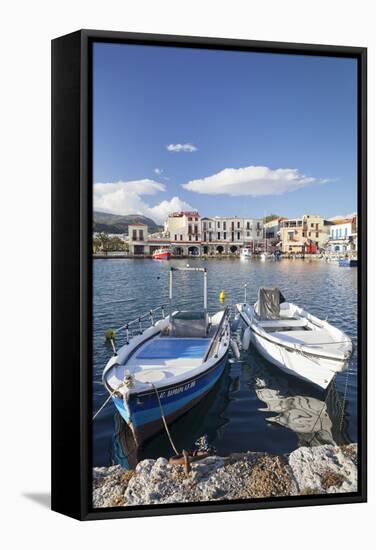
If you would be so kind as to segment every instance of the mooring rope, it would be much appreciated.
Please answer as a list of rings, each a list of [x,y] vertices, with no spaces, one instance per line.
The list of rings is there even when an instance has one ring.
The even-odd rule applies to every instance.
[[[345,407],[347,395],[348,385],[348,384],[350,369],[348,365],[346,375],[344,392],[343,397],[343,401],[341,414],[340,427],[340,431],[342,431],[343,424],[344,418]]]
[[[171,435],[166,421],[162,405],[158,391],[154,384],[150,381],[149,383],[153,388],[156,394],[160,410],[163,423],[169,440],[172,448],[176,455],[180,454],[177,450],[176,446],[175,446]]]
[[[101,406],[97,411],[92,418],[93,421],[105,407],[108,403],[112,397],[124,384],[125,383],[121,383],[117,388],[112,391],[111,391],[109,395]]]

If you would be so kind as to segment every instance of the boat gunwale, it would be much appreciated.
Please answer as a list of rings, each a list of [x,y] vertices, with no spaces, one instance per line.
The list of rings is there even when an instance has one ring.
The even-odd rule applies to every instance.
[[[303,353],[312,357],[319,358],[346,363],[350,358],[352,354],[352,343],[350,338],[341,330],[335,327],[334,328],[342,333],[346,339],[346,343],[351,345],[350,355],[347,358],[330,355],[326,355],[321,353],[317,353],[313,350],[309,349],[305,345],[293,344],[288,342],[284,343],[281,343],[278,338],[271,336],[257,324],[253,324],[252,321],[244,311],[238,311],[243,320],[253,333],[272,344],[285,348],[292,352]],[[249,320],[249,324],[244,316],[245,314]],[[243,306],[249,304],[237,304]],[[309,316],[316,318],[307,312]],[[339,342],[333,342],[334,344]]]
[[[110,385],[106,378],[111,369],[115,367],[123,366],[125,367],[127,363],[138,349],[146,343],[154,338],[158,337],[162,331],[161,329],[157,332],[149,336],[145,339],[138,343],[126,358],[125,363],[120,364],[115,362],[111,365],[107,364],[103,371],[102,378],[103,381],[107,390],[114,395],[118,394],[122,395],[118,390]],[[230,346],[229,343],[221,356],[213,356],[206,358],[200,366],[201,368],[212,359],[218,359],[210,367],[195,375],[178,382],[172,382],[161,387],[164,389],[173,389],[183,384],[189,383],[190,381],[198,379],[215,369],[220,361],[225,358],[229,350]],[[155,393],[154,388],[138,391],[131,387],[128,391],[129,397],[133,395],[142,396]],[[209,350],[216,335],[213,336],[210,340]],[[228,331],[230,327],[229,320],[226,321]],[[152,329],[155,325],[146,329],[147,330]],[[127,345],[125,344],[119,351]],[[217,312],[211,316],[213,317],[217,313]],[[220,320],[223,321],[224,317]],[[229,334],[229,340],[231,335]]]

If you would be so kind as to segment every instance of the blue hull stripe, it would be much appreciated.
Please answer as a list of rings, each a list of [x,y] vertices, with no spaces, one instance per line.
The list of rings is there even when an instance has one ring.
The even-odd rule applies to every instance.
[[[164,413],[169,416],[184,408],[187,404],[210,390],[219,379],[226,365],[227,355],[216,367],[215,369],[207,374],[186,384],[182,384],[173,390],[169,390],[158,389]],[[161,418],[160,409],[154,392],[145,399],[141,400],[136,396],[132,396],[129,402],[131,414],[131,420],[134,428],[139,428],[144,425]],[[128,423],[130,420],[128,412],[124,407],[123,400],[113,397],[114,403],[123,419]],[[184,392],[184,396],[180,395]]]

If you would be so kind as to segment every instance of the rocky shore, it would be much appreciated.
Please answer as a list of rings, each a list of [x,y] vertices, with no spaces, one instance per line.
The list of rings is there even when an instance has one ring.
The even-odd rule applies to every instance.
[[[211,456],[191,464],[191,472],[186,477],[183,466],[170,464],[165,458],[147,459],[139,463],[134,471],[124,470],[121,466],[97,467],[93,468],[93,507],[127,506],[255,498],[352,492],[357,490],[357,444],[342,446],[325,445],[316,447],[300,447],[288,455],[279,456],[263,453],[252,452],[233,454],[228,457]]]

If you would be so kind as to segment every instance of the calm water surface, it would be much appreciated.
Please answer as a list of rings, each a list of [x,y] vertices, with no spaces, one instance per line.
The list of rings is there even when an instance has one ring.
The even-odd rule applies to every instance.
[[[298,304],[320,318],[325,318],[352,337],[354,351],[348,370],[338,375],[335,383],[325,395],[310,385],[284,374],[266,361],[251,347],[247,353],[243,353],[240,361],[229,360],[225,371],[218,384],[202,402],[170,427],[177,448],[191,449],[198,438],[205,434],[220,455],[250,450],[283,453],[290,452],[300,446],[357,441],[357,268],[341,268],[335,263],[326,263],[321,261],[283,260],[278,262],[242,261],[236,259],[210,260],[191,259],[190,266],[204,266],[208,268],[209,310],[212,313],[243,300],[245,283],[247,283],[248,300],[254,303],[259,286],[278,286],[287,300]],[[94,412],[98,409],[108,395],[101,383],[101,373],[112,351],[104,341],[104,333],[109,328],[116,328],[154,307],[168,302],[168,271],[170,266],[185,266],[188,260],[174,260],[167,262],[125,259],[96,259],[94,263],[94,385]],[[127,467],[126,450],[124,446],[124,424],[111,402],[93,422],[93,464],[99,466],[119,463]],[[176,307],[202,307],[202,276],[182,272],[177,275],[174,286]],[[164,456],[168,457],[172,454],[165,434],[161,433],[142,449],[140,458]],[[226,291],[225,303],[218,302],[220,290]]]

